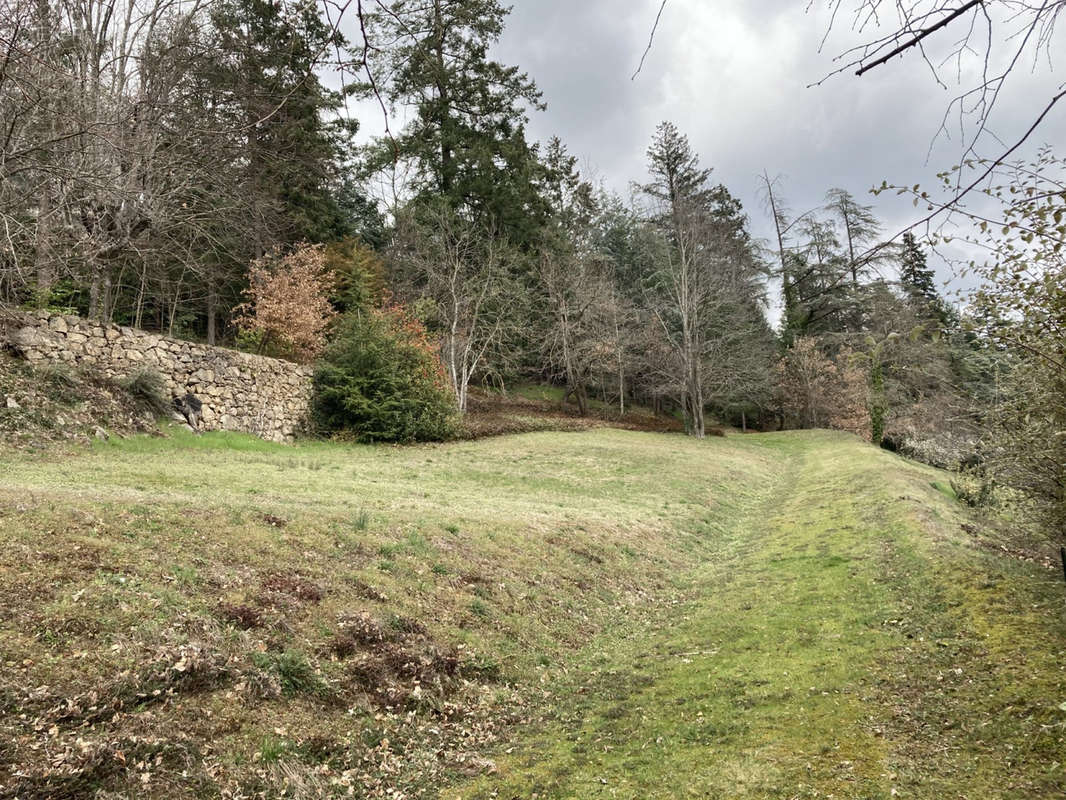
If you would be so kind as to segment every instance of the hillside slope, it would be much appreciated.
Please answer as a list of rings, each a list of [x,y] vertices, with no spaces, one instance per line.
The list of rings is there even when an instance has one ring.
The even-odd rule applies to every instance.
[[[1009,558],[983,545],[983,532],[931,484],[939,475],[838,434],[807,432],[693,441],[677,436],[599,430],[582,433],[546,433],[427,447],[278,446],[227,435],[113,440],[74,456],[0,454],[0,659],[0,797],[606,797],[1053,797],[1065,790],[1066,620],[1062,579],[1044,567]]]

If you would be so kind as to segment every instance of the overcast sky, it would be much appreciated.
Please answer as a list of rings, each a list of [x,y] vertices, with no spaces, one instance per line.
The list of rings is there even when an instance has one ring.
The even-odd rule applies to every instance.
[[[559,135],[587,172],[619,191],[645,178],[645,152],[657,123],[672,120],[687,136],[715,177],[743,201],[757,235],[769,236],[768,220],[760,205],[757,176],[763,171],[783,177],[782,192],[796,213],[821,204],[827,188],[842,187],[875,206],[892,234],[916,217],[911,203],[866,193],[880,182],[932,185],[935,173],[959,160],[959,137],[933,140],[957,86],[938,87],[926,65],[914,54],[865,75],[841,74],[816,87],[805,88],[833,70],[833,57],[859,39],[850,30],[850,21],[841,18],[819,53],[829,20],[822,0],[808,13],[805,0],[669,0],[642,72],[630,80],[647,42],[661,0],[513,0],[514,8],[494,57],[505,63],[518,65],[536,81],[549,108],[533,114],[527,129],[532,140]],[[1033,73],[1028,63],[1010,77],[993,131],[1009,142],[1029,125],[1063,78],[1042,65]],[[1066,107],[1055,112],[1038,134],[1039,141],[1062,144]],[[372,108],[359,109],[368,134],[381,129]],[[941,278],[950,277],[941,264]]]

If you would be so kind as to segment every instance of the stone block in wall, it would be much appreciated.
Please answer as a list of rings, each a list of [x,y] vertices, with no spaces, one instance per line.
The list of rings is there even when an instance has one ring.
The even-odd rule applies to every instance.
[[[39,351],[47,347],[48,343],[44,336],[37,328],[30,326],[24,326],[17,329],[14,333],[11,339],[11,343],[19,353],[29,357],[29,353],[33,352],[40,355]]]
[[[62,316],[53,316],[48,319],[48,328],[58,333],[66,333],[68,330],[68,326],[66,321]]]

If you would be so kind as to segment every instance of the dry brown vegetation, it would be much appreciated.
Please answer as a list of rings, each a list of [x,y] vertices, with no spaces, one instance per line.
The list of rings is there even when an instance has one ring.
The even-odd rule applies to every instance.
[[[84,444],[99,436],[114,434],[123,435],[156,430],[155,412],[121,386],[94,373],[62,363],[35,367],[0,351],[0,447],[15,447],[21,449],[42,449],[75,443]]]
[[[593,404],[586,415],[582,415],[576,406],[562,404],[557,400],[544,397],[530,397],[517,393],[502,394],[480,390],[472,390],[468,402],[468,412],[463,421],[463,437],[474,439],[491,436],[539,431],[581,431],[607,427],[646,432],[683,432],[683,423],[675,416],[659,415],[642,408],[630,408],[620,417],[615,409]]]

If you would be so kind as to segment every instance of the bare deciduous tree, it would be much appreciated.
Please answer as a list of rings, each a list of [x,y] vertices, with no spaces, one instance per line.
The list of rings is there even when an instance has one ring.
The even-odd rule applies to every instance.
[[[653,182],[644,187],[644,193],[652,202],[652,220],[662,237],[646,287],[647,303],[672,351],[672,382],[680,399],[689,433],[700,438],[706,433],[705,408],[731,378],[731,357],[743,351],[741,344],[764,320],[757,304],[760,291],[756,278],[761,267],[757,264],[740,205],[723,186],[708,186],[710,170],[702,169],[685,136],[668,122],[659,126],[648,154]]]
[[[799,337],[779,364],[779,401],[788,421],[803,428],[828,427],[848,431],[867,439],[870,437],[870,420],[866,371],[846,348],[840,350],[835,360],[830,358],[820,350],[816,341],[807,337]]]
[[[613,283],[609,264],[593,255],[547,249],[542,253],[537,275],[547,303],[541,347],[545,361],[552,371],[552,377],[565,382],[564,403],[572,396],[582,417],[588,414],[588,389],[591,378],[610,376],[618,385],[620,413],[624,413],[627,329],[632,314]]]
[[[292,3],[262,6],[264,18],[285,40],[253,41],[244,27],[258,24],[250,19],[227,28],[219,15],[228,5],[222,0],[0,0],[0,275],[0,298],[81,309],[94,318],[111,319],[117,312],[127,321],[172,332],[192,319],[205,320],[208,341],[216,340],[218,319],[238,296],[248,260],[269,250],[277,241],[294,242],[307,234],[291,232],[281,221],[315,222],[329,216],[320,204],[300,203],[335,177],[329,170],[330,134],[309,124],[330,101],[311,72],[320,39],[331,40],[314,7]],[[283,183],[264,167],[283,160],[299,178]],[[254,57],[265,79],[256,84],[245,62]],[[273,209],[269,236],[259,223],[264,206]],[[277,209],[281,195],[296,197],[291,208]],[[288,102],[299,106],[286,117],[282,110]],[[274,163],[261,155],[274,147]]]
[[[466,412],[469,384],[476,374],[500,369],[507,355],[502,345],[522,319],[518,292],[514,291],[512,270],[514,254],[508,244],[483,227],[462,218],[443,203],[408,210],[398,218],[395,241],[389,253],[396,283],[407,302],[417,307],[420,301],[428,301],[432,309],[431,328],[440,335],[441,355],[461,414]]]

